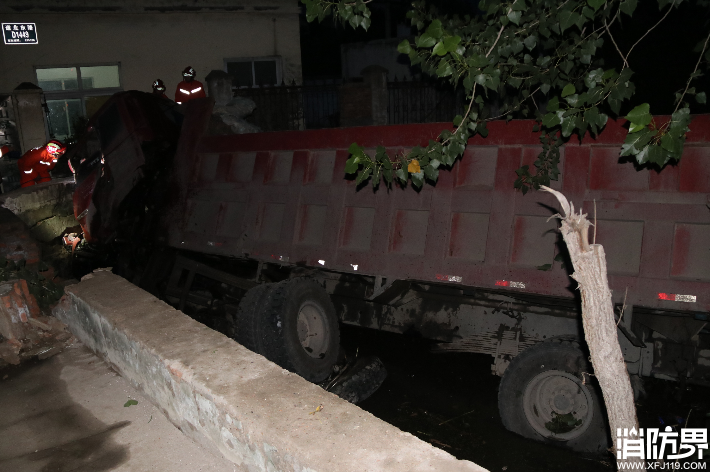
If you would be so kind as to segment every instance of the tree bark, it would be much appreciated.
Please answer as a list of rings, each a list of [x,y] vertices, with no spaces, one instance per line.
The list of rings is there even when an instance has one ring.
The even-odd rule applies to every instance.
[[[644,463],[639,458],[624,460],[616,455],[616,441],[617,429],[628,428],[630,438],[637,439],[639,427],[635,408],[634,397],[627,369],[618,340],[611,293],[608,283],[606,260],[603,246],[596,244],[589,244],[588,233],[590,223],[582,212],[575,213],[574,207],[563,194],[542,185],[543,190],[552,193],[559,201],[563,211],[563,215],[554,215],[561,219],[561,233],[568,249],[574,270],[573,278],[577,281],[581,295],[584,336],[590,352],[594,375],[597,379],[602,391],[610,426],[614,453],[618,462]],[[640,468],[624,470],[645,470],[645,465]],[[632,436],[632,428],[636,435]]]

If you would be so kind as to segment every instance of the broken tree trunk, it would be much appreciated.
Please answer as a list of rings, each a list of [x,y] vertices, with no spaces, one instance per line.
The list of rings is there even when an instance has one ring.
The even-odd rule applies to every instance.
[[[574,270],[572,276],[578,283],[581,296],[584,336],[590,352],[594,374],[600,385],[605,403],[616,456],[616,443],[615,439],[618,428],[638,432],[638,422],[635,408],[633,392],[625,362],[618,340],[611,293],[608,283],[606,260],[603,246],[596,244],[589,244],[588,233],[590,223],[582,212],[575,213],[572,205],[563,194],[542,185],[543,190],[552,193],[558,200],[562,208],[563,215],[555,215],[561,219],[561,232],[569,252]],[[625,460],[617,456],[617,463],[630,462],[642,466],[625,470],[646,470],[639,458]],[[629,438],[638,439],[638,435],[632,436],[630,432]]]

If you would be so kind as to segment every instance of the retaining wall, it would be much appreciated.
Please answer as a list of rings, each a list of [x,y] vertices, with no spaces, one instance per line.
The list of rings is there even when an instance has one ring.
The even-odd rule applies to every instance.
[[[107,270],[99,270],[85,277],[80,284],[67,287],[67,294],[55,310],[55,316],[65,322],[79,339],[110,363],[158,406],[175,425],[194,440],[220,452],[244,471],[292,472],[435,471],[449,472],[486,470],[469,461],[462,461],[390,425],[255,354],[225,336],[206,327]]]

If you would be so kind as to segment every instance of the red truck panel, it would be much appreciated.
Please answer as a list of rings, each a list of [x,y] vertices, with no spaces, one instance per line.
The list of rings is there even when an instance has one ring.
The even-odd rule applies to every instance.
[[[547,272],[537,267],[552,263],[559,250],[558,222],[548,218],[559,210],[554,197],[541,191],[523,194],[513,189],[516,168],[533,162],[541,149],[531,121],[491,122],[489,139],[472,138],[463,159],[449,171],[442,171],[436,186],[426,185],[421,189],[380,186],[375,193],[369,184],[359,189],[343,172],[352,141],[371,149],[382,144],[392,153],[429,142],[448,124],[425,124],[203,137],[208,110],[196,110],[186,118],[176,163],[177,178],[186,188],[176,197],[174,210],[184,216],[169,223],[168,243],[178,248],[231,256],[276,260],[339,271],[425,281],[446,281],[470,286],[569,297],[574,283],[558,262]],[[610,122],[598,140],[588,139],[580,146],[574,138],[562,151],[560,180],[552,184],[593,219],[596,205],[596,242],[605,246],[614,301],[621,302],[628,288],[627,303],[652,307],[699,311],[710,310],[710,211],[707,206],[710,189],[710,116],[697,116],[693,121],[682,163],[662,171],[636,170],[631,163],[619,163],[618,151],[626,133],[619,123]],[[693,299],[675,295],[694,295],[696,302],[674,301]]]

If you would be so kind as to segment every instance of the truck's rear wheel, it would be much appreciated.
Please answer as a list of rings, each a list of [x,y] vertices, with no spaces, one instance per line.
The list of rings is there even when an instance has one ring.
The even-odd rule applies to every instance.
[[[580,452],[600,453],[605,451],[609,445],[606,420],[601,400],[590,375],[592,367],[576,344],[565,340],[554,340],[539,344],[526,350],[514,359],[506,370],[500,384],[498,398],[500,415],[504,426],[509,430],[528,438],[564,446]]]
[[[257,341],[258,337],[260,311],[259,309],[263,304],[263,300],[268,291],[273,287],[273,284],[262,284],[249,289],[242,298],[240,302],[236,313],[232,319],[233,322],[230,330],[233,334],[234,339],[249,350],[259,353]]]
[[[313,279],[297,278],[270,285],[266,288],[262,286],[256,287],[247,292],[240,305],[236,323],[237,331],[235,339],[246,347],[287,369],[300,375],[310,381],[318,383],[329,376],[337,359],[339,348],[339,329],[334,307],[328,294]]]

